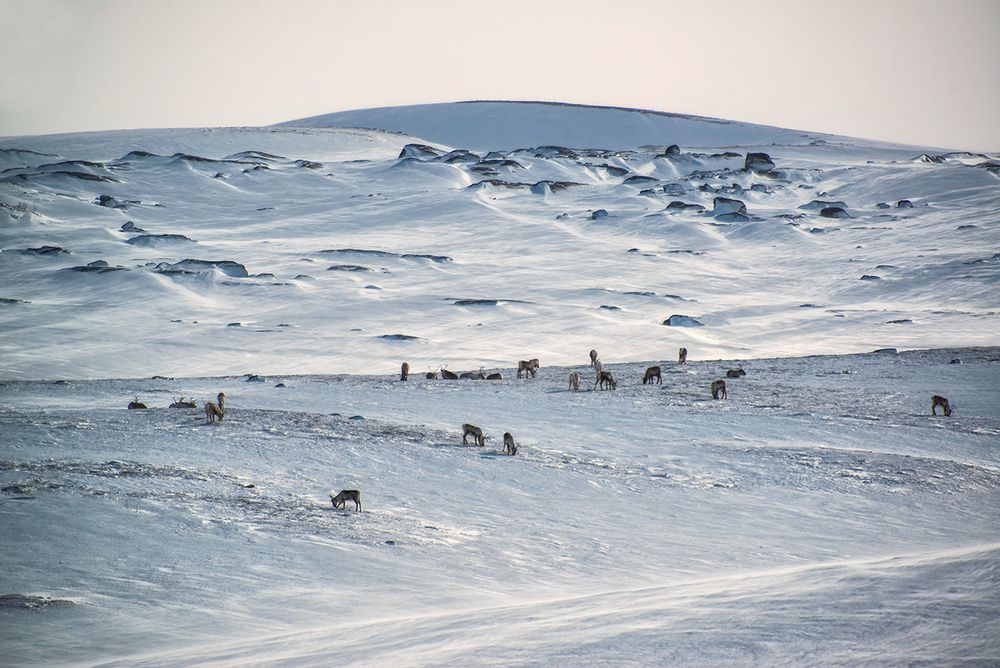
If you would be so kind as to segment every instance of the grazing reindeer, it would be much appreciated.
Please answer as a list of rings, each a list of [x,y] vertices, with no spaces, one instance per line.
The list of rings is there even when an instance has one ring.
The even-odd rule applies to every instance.
[[[726,374],[727,378],[738,378],[746,375],[746,373],[741,366],[734,369],[728,370]]]
[[[572,372],[569,376],[569,389],[575,391],[579,391],[582,378],[581,374],[578,372]]]
[[[138,396],[136,396],[133,401],[128,404],[128,410],[141,409],[146,409],[149,407],[144,403],[139,401]]]
[[[531,359],[519,361],[518,366],[517,378],[522,378],[522,371],[533,378],[535,377],[539,368],[539,361],[536,357]]]
[[[943,410],[944,416],[951,416],[952,410],[949,400],[947,398],[937,395],[933,395],[931,403],[932,409],[932,415],[936,415],[936,409],[940,406]]]
[[[595,390],[600,385],[602,389],[616,389],[616,382],[611,371],[602,371],[597,374],[597,381],[595,384]]]
[[[598,359],[598,353],[596,349],[592,349],[589,354],[591,362],[591,366],[596,368],[596,363]]]
[[[686,347],[680,347],[679,350],[678,365],[685,364],[687,361],[688,351]]]
[[[458,375],[455,373],[450,371],[443,367],[440,371],[441,378],[448,380],[454,380],[458,379]]]
[[[463,431],[463,444],[467,444],[467,437],[472,435],[477,445],[481,447],[485,446],[485,435],[480,427],[467,423],[462,425]]]
[[[518,449],[516,444],[511,433],[506,431],[503,436],[503,440],[504,444],[505,452],[510,455],[516,455]]]
[[[502,374],[499,372],[494,372],[496,373],[491,373],[486,376],[486,380],[503,380]]]
[[[438,373],[434,371],[430,371],[426,372],[425,378],[429,380],[434,379],[438,379]]]
[[[359,490],[342,490],[336,495],[331,495],[331,501],[334,508],[343,507],[346,511],[346,502],[349,500],[353,501],[356,505],[356,511],[361,511],[361,494]]]
[[[217,397],[217,403],[211,402],[207,402],[204,406],[204,412],[209,423],[215,422],[216,418],[220,421],[223,421],[225,410],[225,394],[220,392]]]
[[[186,401],[183,396],[178,398],[175,402],[170,404],[168,408],[196,408],[196,404],[193,399]]]
[[[713,399],[727,399],[727,390],[725,381],[721,380],[716,380],[711,385],[711,390]]]
[[[661,370],[660,366],[653,366],[646,369],[645,373],[642,380],[642,384],[652,384],[654,377],[658,384],[662,384]]]
[[[401,374],[400,381],[407,381],[409,376],[410,366],[407,362],[403,362],[401,366]]]

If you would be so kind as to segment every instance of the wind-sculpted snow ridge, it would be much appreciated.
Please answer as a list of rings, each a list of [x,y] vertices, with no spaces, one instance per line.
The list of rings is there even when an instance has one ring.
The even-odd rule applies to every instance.
[[[604,364],[618,379],[617,391],[593,389],[588,357],[567,368],[543,364],[534,378],[516,380],[514,367],[500,367],[503,381],[427,380],[416,363],[406,383],[395,373],[357,376],[240,374],[226,377],[4,382],[0,386],[0,530],[0,557],[7,568],[0,603],[6,661],[19,665],[43,663],[56,654],[66,663],[122,665],[292,663],[370,665],[621,664],[994,664],[1000,659],[997,611],[1000,607],[1000,347],[794,358],[662,362],[664,385],[641,385],[646,362]],[[329,498],[342,489],[361,489],[364,510],[334,509]],[[728,379],[728,399],[712,400],[708,384],[739,366],[747,375]],[[199,406],[226,393],[225,420],[209,424]],[[956,409],[951,417],[930,416],[930,395],[947,395]],[[484,428],[485,446],[461,444],[464,422]],[[502,432],[512,431],[519,447],[516,457],[502,454]],[[581,392],[566,388],[571,370],[585,374]],[[170,407],[179,397],[193,397],[196,408]],[[150,408],[127,410],[134,397]]]

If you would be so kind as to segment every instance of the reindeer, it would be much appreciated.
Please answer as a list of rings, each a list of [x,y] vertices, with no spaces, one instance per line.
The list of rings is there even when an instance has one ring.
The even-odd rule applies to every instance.
[[[932,415],[936,415],[936,409],[940,406],[943,410],[944,416],[951,416],[952,412],[952,408],[948,399],[939,395],[933,395],[931,401]]]
[[[435,371],[430,371],[426,372],[425,378],[429,380],[434,380],[438,379],[438,373]]]
[[[459,375],[444,368],[443,367],[440,371],[441,378],[447,380],[457,380]]]
[[[183,396],[179,398],[174,402],[170,404],[168,408],[196,408],[196,404],[193,398],[186,401]]]
[[[582,378],[581,374],[578,372],[572,372],[569,376],[569,389],[575,391],[579,391]]]
[[[225,394],[220,392],[217,397],[217,403],[211,402],[204,403],[204,411],[209,424],[215,422],[216,418],[220,421],[223,421],[225,410]]]
[[[713,399],[727,399],[727,390],[725,381],[721,380],[717,380],[711,383],[711,391]]]
[[[518,365],[517,378],[522,378],[522,371],[533,378],[535,377],[539,368],[539,361],[536,357],[531,359],[519,361]]]
[[[594,362],[594,366],[595,370],[598,375],[603,371],[603,363],[598,359],[597,358]]]
[[[740,366],[735,369],[728,370],[726,374],[727,378],[738,378],[746,375],[746,373],[741,366]]]
[[[476,372],[467,372],[463,373],[459,376],[461,379],[465,379],[482,380],[486,378],[485,374],[482,368]]]
[[[680,347],[679,350],[678,365],[686,364],[687,361],[688,351],[686,347]]]
[[[642,380],[642,384],[652,384],[654,377],[658,384],[662,384],[661,370],[660,366],[653,366],[646,369],[645,373]]]
[[[494,372],[496,373],[491,373],[486,376],[486,380],[490,380],[492,381],[499,380],[503,380],[502,374],[499,372]]]
[[[349,500],[353,501],[356,505],[356,511],[361,511],[361,494],[359,490],[342,490],[336,495],[331,495],[331,501],[334,508],[343,507],[346,511],[346,502]]]
[[[128,410],[143,409],[148,409],[148,406],[144,403],[139,401],[138,396],[136,396],[128,405]]]
[[[462,424],[463,432],[463,444],[467,444],[467,437],[471,435],[474,439],[477,445],[481,447],[485,446],[485,435],[480,427],[467,423]]]
[[[514,441],[512,434],[509,432],[505,432],[503,436],[503,440],[504,444],[505,452],[510,455],[516,455],[518,447]]]
[[[401,366],[401,374],[400,381],[407,381],[409,376],[410,366],[407,362],[403,362]]]
[[[597,374],[597,381],[595,384],[595,390],[600,385],[602,389],[616,389],[616,382],[611,371],[602,371]]]
[[[596,349],[592,349],[589,354],[591,362],[591,366],[596,368],[596,364],[598,359],[598,352]]]

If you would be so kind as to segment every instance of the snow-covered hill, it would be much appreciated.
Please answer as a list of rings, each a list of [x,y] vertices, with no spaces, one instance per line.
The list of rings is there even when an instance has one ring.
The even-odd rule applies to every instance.
[[[420,368],[502,366],[530,356],[565,365],[597,345],[613,360],[672,359],[683,345],[697,358],[861,352],[874,349],[994,344],[998,318],[1000,176],[993,156],[968,154],[921,154],[917,148],[851,144],[778,129],[685,117],[559,105],[480,103],[357,112],[342,122],[408,118],[413,129],[493,137],[500,122],[479,126],[469,120],[507,108],[519,141],[553,125],[572,130],[578,142],[489,151],[485,144],[426,146],[426,139],[383,131],[296,127],[129,131],[0,139],[0,327],[6,333],[0,378],[390,371],[405,358]],[[689,316],[702,327],[663,326],[672,315]],[[746,169],[748,153],[768,155]],[[645,147],[612,151],[607,145],[637,144]]]
[[[1000,217],[1000,160],[994,155],[946,152],[670,114],[537,103],[465,103],[351,112],[270,127],[124,131],[0,139],[0,647],[7,662],[19,665],[721,665],[1000,664]],[[201,409],[167,408],[180,396],[204,400],[227,394],[225,421],[208,425]],[[332,510],[328,491],[360,488],[365,511]],[[424,373],[441,370],[500,372],[503,380],[430,380]],[[618,380],[617,390],[594,389],[591,348]],[[463,422],[482,426],[487,446],[461,445]],[[517,360],[540,358],[538,378],[516,378]],[[929,415],[934,393],[951,399],[952,417]],[[521,444],[514,458],[500,453],[505,430]],[[642,385],[643,371],[661,365],[663,385]],[[712,400],[710,384],[727,381],[728,398]],[[581,392],[566,389],[573,371],[584,374]],[[125,410],[134,398],[150,410]]]

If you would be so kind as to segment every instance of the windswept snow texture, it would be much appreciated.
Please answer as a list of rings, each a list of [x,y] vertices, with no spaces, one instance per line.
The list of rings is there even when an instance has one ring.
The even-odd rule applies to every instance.
[[[10,665],[97,663],[104,665],[762,665],[997,665],[1000,654],[1000,347],[820,357],[663,364],[663,386],[641,385],[645,363],[607,364],[619,382],[617,391],[590,390],[589,358],[572,367],[542,367],[536,378],[515,380],[515,368],[502,367],[503,381],[398,380],[398,376],[277,376],[247,383],[247,377],[52,382],[16,381],[0,386],[0,562],[5,565],[0,610],[5,662]],[[225,421],[208,425],[201,410],[168,408],[177,396],[212,397],[227,393]],[[729,399],[712,401],[708,384],[739,363],[748,375],[728,381]],[[329,495],[343,489],[361,489],[363,512],[333,509]],[[487,433],[486,447],[462,446],[461,423],[479,424]],[[930,395],[947,395],[956,407],[952,417],[930,417]],[[520,446],[516,456],[502,455],[502,432],[511,431]],[[570,392],[565,379],[573,369],[586,374],[582,392]],[[149,410],[124,409],[136,395]]]
[[[274,127],[125,131],[0,139],[0,650],[5,664],[212,665],[282,664],[333,665],[998,665],[1000,650],[1000,156],[894,145],[680,115],[538,103],[467,103],[349,112]],[[180,397],[213,400],[227,394],[225,420],[209,425],[202,408],[167,408]],[[328,496],[342,489],[361,489],[364,512],[333,509]],[[617,390],[594,390],[591,348],[617,380]],[[424,375],[482,371],[503,380],[427,380]],[[486,447],[460,445],[466,421],[486,430]],[[538,377],[517,379],[517,361],[539,358]],[[935,393],[951,400],[953,416],[930,416]],[[662,367],[663,385],[641,385],[644,370]],[[504,430],[521,446],[515,457],[501,454]],[[711,400],[710,384],[726,379],[727,399]],[[582,392],[567,390],[572,371],[583,373]],[[150,409],[125,410],[134,398]]]

